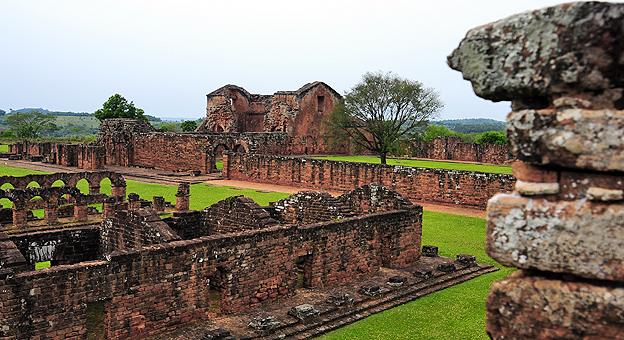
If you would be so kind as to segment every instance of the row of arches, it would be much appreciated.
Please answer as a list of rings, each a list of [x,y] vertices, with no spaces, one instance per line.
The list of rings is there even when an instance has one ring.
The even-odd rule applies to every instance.
[[[6,190],[6,188],[13,189],[25,189],[29,187],[46,187],[63,186],[76,187],[81,183],[86,183],[87,188],[99,188],[102,180],[108,179],[113,186],[126,186],[125,180],[122,175],[113,172],[105,171],[100,171],[96,172],[61,173],[47,174],[39,174],[17,177],[19,176],[0,176],[0,189]]]

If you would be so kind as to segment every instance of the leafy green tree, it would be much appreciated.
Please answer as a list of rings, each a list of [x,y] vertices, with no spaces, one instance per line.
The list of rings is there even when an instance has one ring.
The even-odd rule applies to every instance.
[[[185,121],[181,123],[181,127],[182,131],[186,132],[190,132],[194,131],[197,127],[197,122],[193,120],[188,120],[190,121]]]
[[[36,111],[26,113],[17,113],[9,115],[6,117],[5,121],[15,136],[19,138],[29,139],[33,139],[41,136],[42,133],[52,131],[57,128],[54,122],[56,117]]]
[[[0,110],[0,116],[4,116],[6,113],[7,112],[1,109]]]
[[[163,122],[158,126],[158,130],[165,132],[179,132],[180,130],[180,124],[175,122]]]
[[[475,144],[486,144],[507,145],[507,138],[506,133],[498,131],[490,131],[479,134],[475,139]]]
[[[114,94],[104,103],[102,108],[95,111],[94,116],[101,121],[111,118],[127,118],[136,119],[140,120],[147,121],[146,117],[143,110],[134,106],[133,101],[129,102],[122,96],[118,94]]]
[[[375,72],[365,74],[360,82],[349,92],[345,96],[342,102],[336,105],[329,121],[330,125],[329,131],[340,131],[344,133],[355,143],[379,155],[382,164],[386,164],[387,154],[396,146],[397,142],[408,137],[418,129],[424,127],[430,119],[437,115],[443,105],[434,89],[425,88],[420,82],[398,77],[392,73]]]
[[[431,124],[432,125],[428,125],[420,135],[420,139],[424,141],[431,141],[436,138],[441,137],[459,136],[459,134],[451,130],[444,126]]]

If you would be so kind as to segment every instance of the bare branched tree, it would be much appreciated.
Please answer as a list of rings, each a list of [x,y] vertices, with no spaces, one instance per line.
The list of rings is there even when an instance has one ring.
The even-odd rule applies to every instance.
[[[401,78],[392,73],[375,72],[377,73],[367,73],[363,76],[362,81],[346,94],[342,102],[336,106],[329,121],[331,131],[340,131],[350,138],[356,144],[379,155],[382,164],[386,164],[387,154],[397,142],[408,137],[428,124],[430,119],[434,118],[443,107],[438,95],[433,89],[426,88],[419,82]]]

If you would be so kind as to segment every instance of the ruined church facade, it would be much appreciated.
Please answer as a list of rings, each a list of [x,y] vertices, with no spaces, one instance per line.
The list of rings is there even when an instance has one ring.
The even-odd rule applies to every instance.
[[[206,117],[195,132],[208,133],[242,133],[251,132],[256,133],[279,132],[285,133],[292,138],[299,139],[310,144],[327,144],[327,130],[325,122],[342,96],[327,84],[318,81],[309,83],[294,91],[279,91],[271,95],[252,94],[243,88],[235,85],[226,85],[212,92],[207,95]]]

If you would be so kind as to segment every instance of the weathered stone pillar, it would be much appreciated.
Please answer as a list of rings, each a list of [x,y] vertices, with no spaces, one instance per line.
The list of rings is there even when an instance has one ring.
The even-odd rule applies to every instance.
[[[27,223],[28,210],[24,207],[18,207],[14,204],[12,211],[12,217],[13,225],[17,227],[22,227],[26,225]]]
[[[111,190],[111,194],[112,196],[117,198],[118,201],[122,201],[125,199],[126,193],[126,185],[117,185],[113,184]]]
[[[228,153],[224,153],[223,156],[222,161],[223,165],[222,170],[222,177],[225,178],[229,178],[230,158],[233,156]]]
[[[116,204],[116,199],[113,197],[108,197],[104,200],[103,205],[102,216],[104,219],[112,217],[114,213]]]
[[[94,195],[99,194],[100,192],[100,186],[98,185],[90,185],[89,188],[89,194]]]
[[[128,210],[138,210],[141,208],[141,204],[139,195],[135,193],[132,193],[128,194]]]
[[[189,210],[190,204],[190,184],[186,182],[179,184],[177,193],[176,194],[176,210],[179,211],[184,211]]]
[[[577,2],[524,13],[471,30],[449,58],[449,66],[463,73],[464,78],[470,80],[476,95],[495,101],[511,101],[513,110],[508,116],[507,131],[514,156],[520,160],[512,166],[517,182],[514,193],[495,195],[488,203],[487,253],[502,264],[524,269],[493,285],[487,303],[487,331],[494,338],[621,338],[624,333],[624,179],[624,52],[622,45],[624,34],[624,3]]]
[[[161,212],[165,211],[165,201],[164,197],[158,196],[154,196],[153,199],[152,204],[152,208],[157,212]]]
[[[87,221],[88,218],[88,214],[87,205],[81,202],[79,203],[77,202],[74,206],[74,221],[80,222]]]
[[[45,208],[44,212],[45,218],[46,221],[48,225],[53,225],[57,223],[58,222],[57,205],[58,204],[48,204]]]

